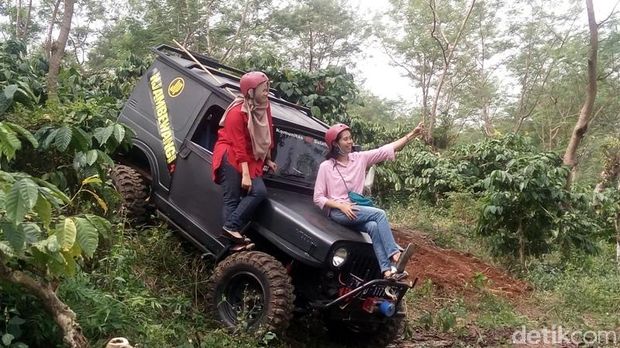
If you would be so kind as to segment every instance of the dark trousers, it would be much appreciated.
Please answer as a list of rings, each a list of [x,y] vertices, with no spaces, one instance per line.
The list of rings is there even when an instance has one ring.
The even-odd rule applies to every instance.
[[[241,187],[241,183],[242,175],[233,166],[229,164],[225,155],[219,170],[220,185],[223,191],[223,199],[224,203],[223,210],[224,228],[230,231],[240,231],[247,223],[260,203],[266,198],[267,193],[265,185],[261,177],[252,178],[252,186],[250,192],[244,191]]]

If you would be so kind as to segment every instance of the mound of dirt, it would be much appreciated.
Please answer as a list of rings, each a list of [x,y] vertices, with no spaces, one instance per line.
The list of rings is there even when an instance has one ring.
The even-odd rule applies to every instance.
[[[408,229],[397,227],[393,229],[394,235],[399,244],[404,246],[411,242],[415,247],[413,256],[409,262],[406,269],[412,279],[418,278],[418,286],[429,278],[438,289],[448,292],[473,292],[478,290],[474,284],[480,273],[485,275],[484,286],[492,293],[509,298],[523,294],[531,290],[531,286],[526,282],[513,278],[501,270],[478,259],[471,255],[452,250],[445,249],[435,246],[428,236]]]

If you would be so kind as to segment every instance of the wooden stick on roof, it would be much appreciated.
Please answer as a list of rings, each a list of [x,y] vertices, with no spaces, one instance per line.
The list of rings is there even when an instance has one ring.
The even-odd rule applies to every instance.
[[[173,38],[173,42],[181,49],[197,64],[208,74],[219,84],[221,85],[223,83],[214,75],[200,62],[182,45],[174,39]],[[235,98],[238,96],[229,89],[230,88],[225,88],[226,92],[227,91]]]

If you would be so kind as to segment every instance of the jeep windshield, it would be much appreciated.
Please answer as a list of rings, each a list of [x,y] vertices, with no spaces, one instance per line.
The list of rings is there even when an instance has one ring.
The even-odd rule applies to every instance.
[[[325,142],[314,137],[300,132],[283,130],[277,127],[275,136],[276,142],[275,161],[278,166],[278,170],[273,177],[283,179],[307,186],[313,187],[316,177],[319,165],[325,158],[327,151],[327,147]]]

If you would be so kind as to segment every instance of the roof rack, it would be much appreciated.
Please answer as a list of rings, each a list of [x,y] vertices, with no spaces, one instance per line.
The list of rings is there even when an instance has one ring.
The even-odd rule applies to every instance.
[[[242,70],[219,63],[217,60],[206,56],[202,54],[189,51],[194,58],[201,63],[212,73],[238,81],[241,75],[245,74],[246,72]],[[167,57],[170,52],[192,62],[193,60],[187,53],[180,49],[164,44],[162,44],[153,48],[153,52],[159,55]],[[276,102],[305,112],[308,116],[312,117],[311,113],[309,108],[285,100],[279,97],[277,97]],[[238,90],[240,87],[229,83],[224,83],[218,87],[225,88],[232,88]],[[270,87],[270,91],[277,96],[278,92],[274,89]],[[197,64],[191,64],[189,68],[197,67]]]
[[[245,71],[232,67],[220,63],[215,59],[211,58],[199,53],[188,51],[201,63],[206,67],[210,67],[216,69],[220,69],[235,73],[236,74],[226,74],[238,78],[242,75],[246,73]],[[154,48],[154,50],[163,53],[166,51],[175,53],[179,55],[179,56],[188,60],[193,60],[187,53],[180,49],[169,45],[163,44]]]

